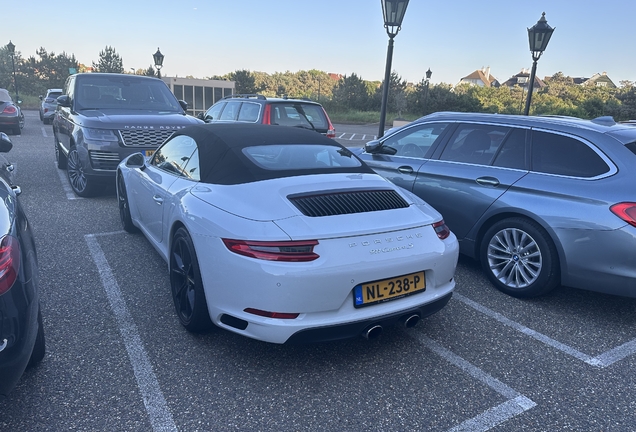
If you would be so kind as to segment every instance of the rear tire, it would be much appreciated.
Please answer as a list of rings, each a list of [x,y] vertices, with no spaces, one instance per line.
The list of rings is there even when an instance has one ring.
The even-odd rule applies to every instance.
[[[121,224],[124,230],[130,233],[134,233],[138,232],[138,229],[133,223],[130,211],[126,188],[125,185],[122,174],[118,172],[117,183],[117,193],[120,217]]]
[[[555,288],[560,283],[559,261],[556,249],[548,233],[539,225],[535,222],[524,218],[509,218],[498,222],[489,228],[482,239],[480,255],[483,270],[496,288],[509,295],[522,298],[536,297],[545,294]]]
[[[44,333],[43,320],[40,307],[38,307],[38,332],[36,338],[35,344],[28,363],[26,367],[31,367],[37,364],[44,358],[45,354],[45,338]]]
[[[204,332],[213,326],[209,313],[196,253],[190,236],[185,228],[179,228],[173,236],[170,252],[170,275],[171,289],[176,312],[182,325],[190,332]]]

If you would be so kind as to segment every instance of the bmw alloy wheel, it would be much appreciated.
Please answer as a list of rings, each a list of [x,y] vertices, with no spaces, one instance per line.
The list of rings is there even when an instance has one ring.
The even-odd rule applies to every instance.
[[[497,222],[485,233],[480,254],[483,268],[492,283],[501,291],[516,297],[534,297],[548,292],[558,285],[560,278],[557,251],[548,233],[539,225],[535,222],[524,218],[511,218]]]
[[[488,247],[488,260],[491,270],[496,278],[502,283],[513,288],[524,288],[530,285],[536,281],[542,269],[542,257],[541,252],[535,240],[524,231],[514,228],[507,228],[500,231],[491,238]]]

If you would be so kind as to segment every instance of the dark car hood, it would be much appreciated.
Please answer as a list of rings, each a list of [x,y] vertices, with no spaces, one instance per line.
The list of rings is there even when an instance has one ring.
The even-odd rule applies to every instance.
[[[204,122],[191,116],[175,112],[144,110],[116,110],[105,109],[101,110],[83,110],[77,113],[80,114],[75,118],[79,125],[86,127],[105,128],[142,128],[147,126],[151,126],[155,128],[163,126],[169,127],[176,126],[185,126],[202,123]]]

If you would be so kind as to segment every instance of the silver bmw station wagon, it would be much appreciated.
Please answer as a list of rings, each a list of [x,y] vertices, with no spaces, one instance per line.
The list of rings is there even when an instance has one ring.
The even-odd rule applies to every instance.
[[[636,128],[616,123],[609,116],[591,120],[553,116],[537,117],[491,114],[441,112],[429,115],[388,133],[381,139],[370,142],[357,154],[378,173],[422,198],[438,210],[459,240],[461,253],[480,261],[487,276],[499,290],[516,297],[532,297],[544,294],[560,285],[636,298]]]

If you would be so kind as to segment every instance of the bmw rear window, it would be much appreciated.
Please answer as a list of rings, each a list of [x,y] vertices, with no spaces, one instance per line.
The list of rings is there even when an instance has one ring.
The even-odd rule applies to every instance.
[[[361,162],[348,149],[337,146],[298,144],[286,144],[284,145],[269,145],[253,146],[242,149],[243,154],[253,163],[257,166],[263,169],[276,171],[295,170],[310,170],[319,169],[361,167]]]

